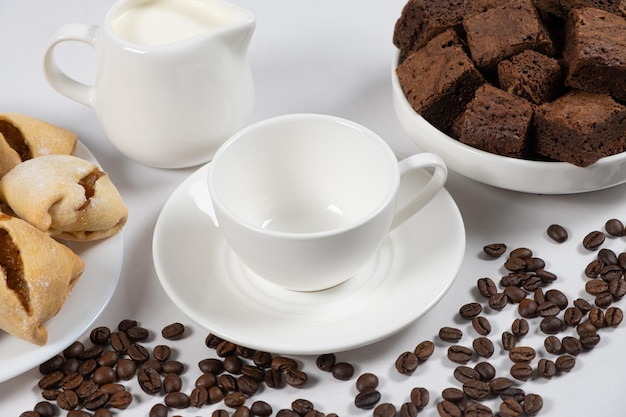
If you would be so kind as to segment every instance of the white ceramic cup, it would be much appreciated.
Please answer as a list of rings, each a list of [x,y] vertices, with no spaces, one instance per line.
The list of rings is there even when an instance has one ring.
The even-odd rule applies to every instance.
[[[210,160],[217,149],[233,134],[246,125],[253,108],[254,88],[247,53],[256,22],[252,12],[220,0],[118,0],[108,12],[101,26],[70,24],[59,27],[49,38],[44,58],[45,74],[50,85],[65,96],[93,108],[105,135],[121,153],[146,165],[162,168],[178,168],[196,165]],[[54,52],[58,44],[68,41],[87,43],[96,50],[97,70],[95,86],[85,85],[68,76],[56,61]]]
[[[344,282],[357,272],[377,251],[389,232],[410,218],[429,202],[443,187],[447,177],[447,167],[438,156],[428,153],[417,154],[398,161],[390,146],[374,132],[354,122],[331,116],[312,114],[294,114],[269,119],[252,125],[235,134],[218,150],[209,166],[208,187],[218,227],[236,255],[255,274],[283,288],[301,291],[323,290]],[[432,168],[433,174],[423,189],[415,190],[404,207],[396,208],[401,178],[423,168]]]

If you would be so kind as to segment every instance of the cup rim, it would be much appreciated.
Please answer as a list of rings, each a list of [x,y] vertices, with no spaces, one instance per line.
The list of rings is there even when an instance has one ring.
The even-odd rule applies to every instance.
[[[336,116],[314,113],[295,113],[273,117],[251,124],[233,135],[218,149],[209,165],[207,180],[210,202],[213,206],[216,214],[215,206],[219,206],[220,212],[228,217],[232,221],[244,227],[261,235],[288,240],[311,240],[320,239],[345,233],[358,228],[368,223],[388,207],[394,200],[400,186],[401,176],[397,157],[387,142],[380,136],[370,129],[356,122]],[[315,122],[340,124],[359,130],[381,145],[381,149],[386,153],[391,162],[395,162],[390,186],[385,197],[381,199],[381,203],[368,213],[357,220],[341,227],[332,228],[327,230],[312,232],[288,232],[265,229],[233,213],[226,205],[216,191],[215,178],[215,162],[238,138],[256,130],[294,120],[304,122]],[[216,224],[220,222],[216,219]],[[391,215],[389,220],[391,224]]]

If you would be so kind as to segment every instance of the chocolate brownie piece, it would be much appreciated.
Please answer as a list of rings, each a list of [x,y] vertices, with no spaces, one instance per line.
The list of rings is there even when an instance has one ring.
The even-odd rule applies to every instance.
[[[541,104],[548,101],[552,101],[562,93],[563,89],[563,70],[557,60],[532,50],[527,50],[506,60],[500,61],[497,67],[498,78],[502,89],[526,99],[535,104]]]
[[[461,142],[476,148],[499,155],[516,158],[522,158],[528,154],[530,130],[533,113],[533,105],[525,99],[509,93],[489,84],[485,84],[476,90],[475,97],[468,105],[464,115],[460,138]]]
[[[554,46],[547,30],[540,19],[537,11],[530,0],[513,0],[503,5],[469,17],[465,19],[463,25],[466,31],[466,35],[471,57],[479,69],[494,69],[499,61],[510,57],[528,49],[536,50],[550,56],[554,54]]]
[[[538,106],[535,110],[533,121],[536,142],[535,149],[539,154],[561,161],[568,162],[582,167],[590,165],[600,158],[622,152],[626,149],[626,106],[620,104],[606,94],[599,94],[576,90],[572,90],[554,101]]]
[[[594,8],[583,8],[570,11],[567,23],[567,36],[563,56],[568,69],[565,84],[571,87],[597,93],[608,93],[618,100],[626,101],[626,20],[614,14]]]
[[[409,53],[426,45],[433,37],[450,28],[461,28],[463,19],[468,16],[476,13],[472,0],[409,0],[405,5],[400,16],[395,25],[393,37],[393,44],[400,49],[402,58],[406,57]]]
[[[485,81],[465,52],[460,43],[460,39],[453,30],[449,29],[433,38],[425,47],[411,53],[396,69],[399,81],[407,99],[415,111],[440,130],[447,132],[456,118],[464,111],[467,104],[472,98],[476,89]]]

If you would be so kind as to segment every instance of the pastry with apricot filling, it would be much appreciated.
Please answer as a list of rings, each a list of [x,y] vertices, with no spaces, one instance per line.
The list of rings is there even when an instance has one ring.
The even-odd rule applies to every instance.
[[[44,155],[55,154],[74,154],[77,142],[77,135],[71,131],[51,124],[33,117],[17,113],[0,113],[0,178],[21,162]]]
[[[68,155],[49,155],[32,159],[21,163],[0,179],[0,197],[17,216],[53,237],[68,240],[89,241],[109,237],[121,230],[127,220],[128,211],[117,189],[107,174],[96,165],[79,157]]]
[[[38,345],[44,345],[48,339],[48,333],[44,324],[61,310],[68,295],[84,271],[84,261],[69,248],[21,219],[0,213],[0,329],[19,338]]]

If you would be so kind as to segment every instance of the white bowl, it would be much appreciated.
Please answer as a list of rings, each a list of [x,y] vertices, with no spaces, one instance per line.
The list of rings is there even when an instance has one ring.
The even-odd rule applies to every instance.
[[[602,158],[590,166],[582,168],[569,163],[525,160],[501,156],[480,150],[464,144],[440,131],[415,112],[404,95],[396,73],[399,52],[397,50],[393,58],[391,72],[394,105],[397,116],[404,129],[422,151],[431,152],[439,155],[450,169],[464,176],[489,185],[515,191],[542,194],[569,194],[593,191],[611,187],[626,182],[626,152]]]

